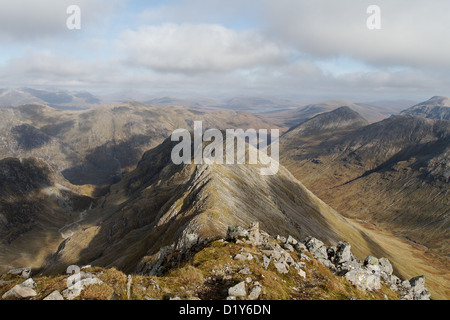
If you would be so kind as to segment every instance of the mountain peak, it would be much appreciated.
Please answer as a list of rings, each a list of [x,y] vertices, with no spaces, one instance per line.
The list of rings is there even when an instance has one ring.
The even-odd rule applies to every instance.
[[[361,127],[369,124],[367,120],[365,119],[358,113],[347,106],[342,106],[332,111],[323,113],[322,113],[290,129],[288,132],[304,135],[308,135],[340,129],[348,129]]]
[[[401,112],[401,114],[410,116],[434,119],[446,120],[450,120],[450,98],[443,96],[435,96],[430,99],[424,102],[418,104],[412,107]]]

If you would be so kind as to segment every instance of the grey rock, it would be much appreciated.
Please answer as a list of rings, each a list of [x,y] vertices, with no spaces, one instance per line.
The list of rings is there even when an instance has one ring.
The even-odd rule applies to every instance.
[[[417,276],[419,277],[415,277],[409,280],[410,286],[411,284],[411,289],[414,293],[418,293],[418,294],[422,293],[425,289],[425,277],[423,276]]]
[[[275,262],[274,265],[278,272],[282,274],[287,274],[289,272],[289,268],[286,263],[279,262]]]
[[[256,286],[252,288],[249,295],[248,294],[248,299],[251,300],[257,300],[259,297],[262,291],[262,287],[260,286]]]
[[[361,268],[362,266],[358,261],[354,260],[353,260],[349,262],[345,262],[339,265],[337,269],[339,275],[343,276],[344,275],[348,272],[352,270],[356,270]]]
[[[64,300],[64,298],[58,290],[56,290],[54,291],[45,298],[42,300]]]
[[[404,280],[401,284],[402,288],[405,290],[409,290],[411,289],[411,285],[409,281],[408,280]]]
[[[371,256],[367,256],[364,262],[364,265],[367,266],[371,265],[374,266],[379,264],[379,260],[375,257]]]
[[[337,246],[336,254],[334,262],[337,264],[347,263],[351,261],[352,257],[351,250],[351,246],[348,242],[340,241]]]
[[[36,284],[34,280],[31,278],[28,279],[21,283],[21,286],[27,287],[33,289],[34,289]]]
[[[3,294],[2,299],[25,299],[33,297],[37,295],[36,291],[33,289],[26,286],[22,286],[21,284],[15,286],[10,290]]]
[[[238,254],[234,257],[235,260],[246,261],[250,261],[254,258],[253,257],[250,253],[244,253],[246,252]]]
[[[298,252],[300,252],[300,253],[307,250],[307,248],[303,243],[299,242],[298,243],[294,245],[294,249]]]
[[[263,258],[263,265],[265,269],[267,269],[270,263],[271,259],[268,257],[264,255]]]
[[[393,271],[393,268],[390,262],[387,258],[382,257],[382,258],[379,259],[379,264],[381,268],[382,271],[389,275],[392,275]]]
[[[350,281],[352,284],[356,285],[359,289],[364,290],[377,290],[381,289],[381,285],[380,278],[374,275],[369,273],[364,270],[360,269],[358,270],[352,270],[346,273],[345,275],[346,279]]]
[[[299,243],[296,239],[289,235],[286,241],[286,243],[291,245],[294,246]]]
[[[240,297],[245,297],[246,295],[246,288],[245,281],[243,281],[228,289],[228,294],[229,296]]]
[[[246,267],[246,268],[241,269],[239,272],[239,273],[244,275],[248,275],[252,274],[249,268]]]
[[[319,240],[313,237],[308,237],[305,243],[305,244],[308,250],[312,253],[315,258],[327,260],[328,258],[327,248],[322,241]]]
[[[9,270],[8,274],[16,275],[17,276],[27,279],[31,276],[31,268],[27,267],[28,268],[17,268]]]

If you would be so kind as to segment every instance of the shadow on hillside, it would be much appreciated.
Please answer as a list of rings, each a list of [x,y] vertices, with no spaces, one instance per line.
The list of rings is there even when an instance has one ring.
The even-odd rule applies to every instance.
[[[75,185],[83,185],[88,184],[97,186],[102,189],[109,185],[119,182],[122,178],[125,168],[134,168],[141,158],[143,153],[141,147],[148,145],[151,140],[151,136],[143,135],[135,135],[126,141],[118,143],[111,141],[104,144],[90,151],[86,156],[82,164],[76,164],[72,167],[62,171],[63,176],[70,182]]]
[[[44,133],[40,130],[30,125],[26,124],[22,124],[14,127],[10,130],[13,136],[17,142],[19,147],[27,151],[41,147],[45,145],[51,141],[51,137]]]

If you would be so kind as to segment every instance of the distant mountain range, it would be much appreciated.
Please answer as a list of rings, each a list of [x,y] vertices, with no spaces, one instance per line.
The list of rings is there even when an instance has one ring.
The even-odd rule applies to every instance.
[[[323,200],[347,216],[373,221],[387,229],[396,231],[411,239],[446,255],[450,254],[449,231],[449,191],[447,187],[450,180],[450,122],[439,118],[450,107],[438,106],[440,111],[437,115],[434,108],[422,109],[421,118],[403,115],[395,116],[369,125],[360,115],[346,107],[318,115],[293,128],[280,138],[282,161],[292,173]],[[430,105],[435,98],[418,106]],[[414,107],[401,114],[410,114]],[[428,119],[435,117],[440,119]]]
[[[49,106],[58,109],[75,110],[84,109],[88,109],[92,107],[99,106],[102,102],[102,100],[88,92],[83,91],[77,92],[50,91],[44,90],[39,90],[28,88],[22,88],[20,89],[0,89],[0,107],[11,106],[17,106],[32,103],[37,103]]]

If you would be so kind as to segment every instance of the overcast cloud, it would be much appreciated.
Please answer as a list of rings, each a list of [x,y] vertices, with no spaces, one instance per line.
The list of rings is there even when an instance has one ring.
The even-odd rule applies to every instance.
[[[170,1],[96,0],[5,0],[0,3],[0,87],[15,87],[32,86],[49,88],[78,89],[113,91],[131,88],[151,93],[163,90],[175,94],[197,94],[214,96],[220,94],[261,94],[282,97],[316,96],[320,98],[377,99],[424,99],[434,95],[450,95],[450,43],[448,33],[450,29],[450,1],[430,1],[410,0],[387,1],[343,0],[338,1],[262,0],[237,1],[201,0]],[[71,30],[66,29],[66,9],[69,4],[79,4],[82,14],[82,30]],[[367,7],[376,3],[381,9],[381,30],[370,30],[366,27]]]

